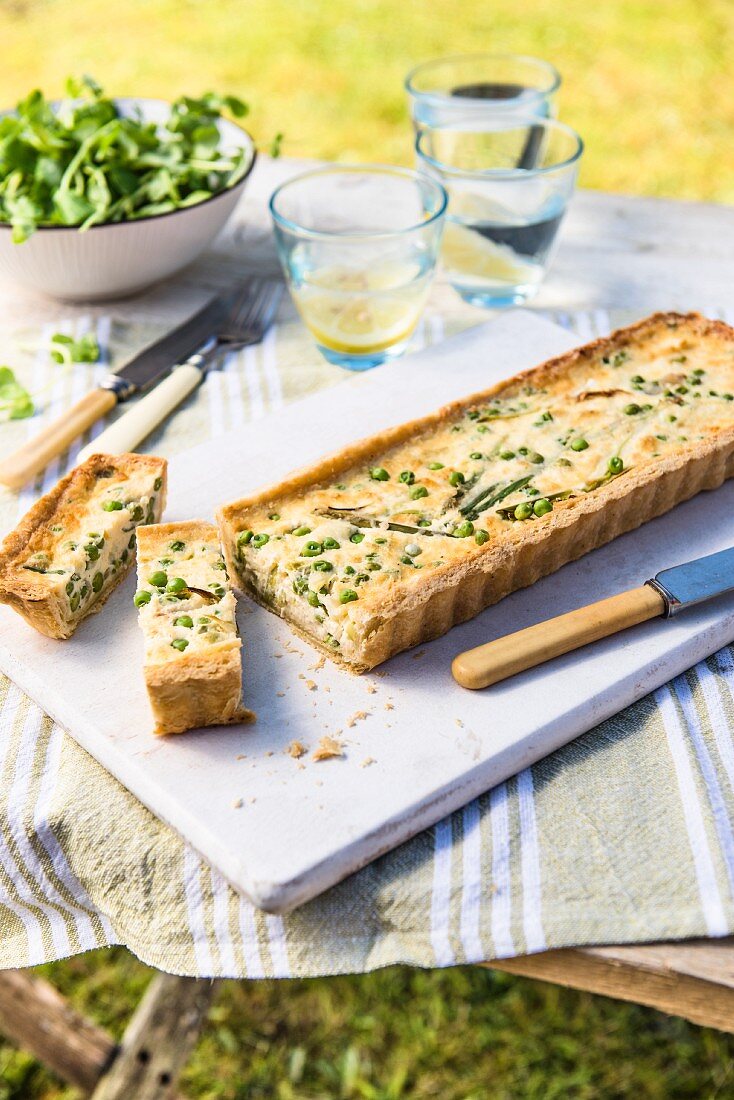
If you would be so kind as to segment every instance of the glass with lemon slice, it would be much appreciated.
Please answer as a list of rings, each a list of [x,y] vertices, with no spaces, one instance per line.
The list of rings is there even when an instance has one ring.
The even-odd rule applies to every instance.
[[[416,138],[417,160],[427,174],[443,183],[450,194],[441,258],[449,280],[460,295],[471,304],[495,309],[524,302],[535,294],[550,264],[559,228],[574,188],[583,144],[573,129],[556,121],[528,116],[525,120],[488,121],[480,127],[476,120],[439,127],[423,127]]]
[[[447,200],[442,184],[405,168],[375,167],[334,167],[306,173],[278,187],[270,202],[278,250],[294,303],[323,355],[331,362],[355,370],[369,369],[405,351],[424,308],[436,265]]]

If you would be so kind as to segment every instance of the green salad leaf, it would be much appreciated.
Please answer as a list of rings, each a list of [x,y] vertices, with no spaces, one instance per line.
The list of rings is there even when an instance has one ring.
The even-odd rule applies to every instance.
[[[100,350],[96,335],[92,333],[86,333],[77,339],[61,333],[56,333],[51,336],[49,347],[51,358],[56,362],[61,364],[68,363],[97,363],[100,358]]]
[[[34,414],[35,408],[33,401],[29,393],[17,380],[13,371],[8,366],[0,366],[0,419],[6,420],[27,418]]]
[[[197,98],[185,96],[175,101],[163,126],[144,121],[139,112],[127,118],[92,77],[67,80],[67,99],[54,106],[36,89],[17,104],[16,113],[0,117],[0,223],[11,224],[13,241],[23,243],[39,226],[76,226],[83,230],[99,224],[149,217],[199,203],[238,183],[250,166],[250,151],[240,147],[223,149],[217,123],[224,110],[239,118],[247,114],[247,105],[237,97],[207,93]]]

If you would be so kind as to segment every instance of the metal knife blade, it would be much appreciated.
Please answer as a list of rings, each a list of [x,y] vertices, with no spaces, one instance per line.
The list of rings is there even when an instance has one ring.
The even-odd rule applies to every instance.
[[[113,391],[118,401],[124,401],[134,393],[141,392],[152,386],[176,364],[185,360],[194,352],[201,348],[209,337],[215,334],[228,315],[232,304],[232,294],[213,296],[195,314],[173,330],[147,346],[117,371],[108,375],[101,383],[101,388]]]
[[[722,551],[661,571],[651,580],[646,582],[661,594],[666,604],[666,617],[670,617],[689,607],[734,590],[734,548],[729,548]]]

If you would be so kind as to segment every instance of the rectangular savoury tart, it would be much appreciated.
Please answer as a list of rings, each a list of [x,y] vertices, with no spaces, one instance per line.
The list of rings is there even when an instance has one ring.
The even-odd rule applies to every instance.
[[[451,405],[426,418],[385,431],[324,460],[275,487],[221,508],[219,522],[230,571],[256,600],[285,618],[296,630],[344,666],[364,672],[402,650],[434,638],[493,603],[705,489],[716,488],[734,472],[734,329],[696,314],[658,314]]]
[[[134,599],[145,641],[145,680],[158,734],[179,733],[192,728],[253,720],[254,715],[242,707],[241,643],[235,620],[235,596],[230,587],[215,525],[196,521],[142,527],[138,533],[138,589]]]
[[[159,457],[125,454],[114,456],[94,455],[63,478],[53,490],[38,500],[0,546],[0,601],[9,605],[42,633],[61,640],[70,637],[83,619],[99,610],[130,569],[135,559],[136,528],[141,524],[159,520],[166,500],[166,461]]]

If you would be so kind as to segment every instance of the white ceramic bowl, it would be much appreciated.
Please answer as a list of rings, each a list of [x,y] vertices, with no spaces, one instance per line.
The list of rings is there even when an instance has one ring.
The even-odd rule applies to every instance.
[[[222,228],[238,202],[256,157],[254,142],[247,132],[228,120],[221,119],[219,125],[224,147],[246,148],[250,157],[246,175],[233,187],[198,204],[168,213],[134,221],[95,226],[83,232],[75,228],[41,227],[23,244],[13,244],[9,225],[0,224],[0,276],[53,297],[69,301],[95,301],[130,295],[172,275],[191,262],[207,247]],[[124,114],[137,107],[147,121],[163,122],[168,116],[170,105],[162,100],[139,98],[121,98],[116,101]]]

